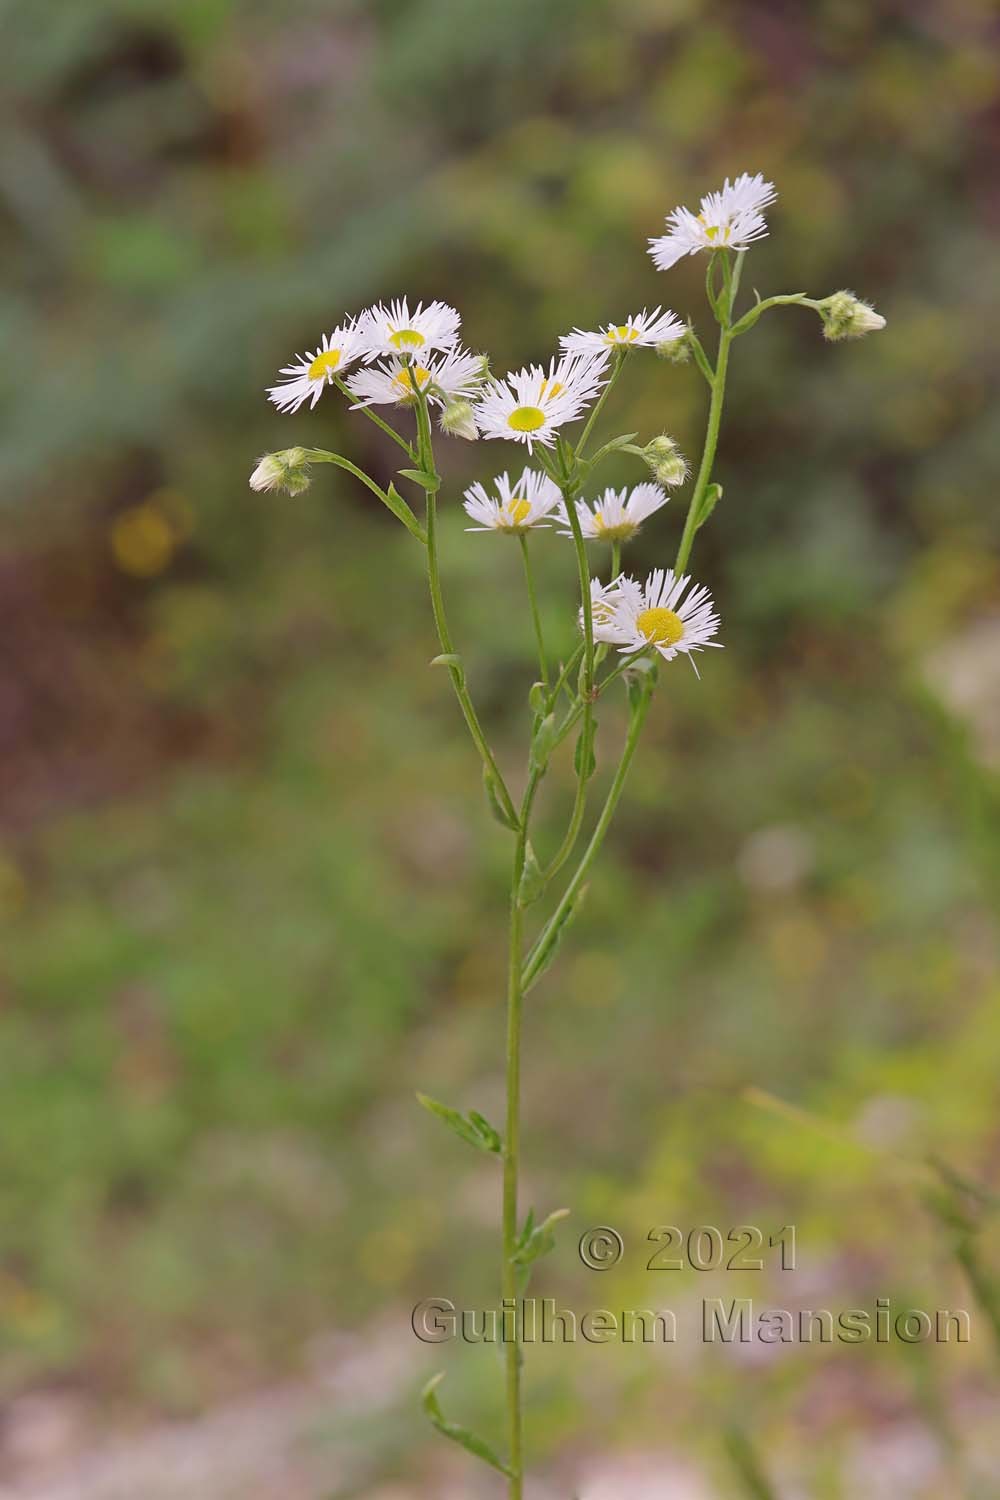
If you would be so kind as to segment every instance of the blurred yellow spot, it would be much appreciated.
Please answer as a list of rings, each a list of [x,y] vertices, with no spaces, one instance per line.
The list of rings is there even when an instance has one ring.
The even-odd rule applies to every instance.
[[[308,378],[312,380],[324,379],[328,374],[332,374],[340,363],[341,353],[340,349],[331,349],[318,355],[309,366],[307,373]]]
[[[674,611],[664,608],[652,608],[640,613],[636,621],[637,628],[651,644],[672,646],[682,640],[684,635],[684,623]]]
[[[176,538],[170,522],[157,505],[148,500],[124,510],[115,518],[111,530],[111,549],[121,570],[135,577],[152,577],[162,572],[169,566],[176,548]]]
[[[565,389],[564,384],[557,381],[552,382],[546,377],[541,384],[539,394],[539,399],[543,399],[547,396],[551,398],[556,396]]]
[[[607,343],[630,343],[636,341],[638,337],[638,329],[624,325],[620,325],[608,331],[606,338]]]
[[[535,431],[543,425],[545,420],[545,414],[540,408],[533,406],[526,406],[515,409],[510,415],[508,421],[511,428],[516,431],[524,432]]]

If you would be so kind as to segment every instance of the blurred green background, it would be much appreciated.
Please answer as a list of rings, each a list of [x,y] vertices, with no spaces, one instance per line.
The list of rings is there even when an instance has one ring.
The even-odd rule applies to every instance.
[[[450,1412],[498,1433],[500,1374],[490,1349],[418,1346],[408,1308],[430,1294],[482,1307],[495,1295],[496,1174],[418,1111],[415,1089],[499,1114],[507,836],[493,824],[435,652],[418,548],[361,488],[327,470],[301,498],[252,495],[245,479],[258,453],[298,442],[339,448],[387,481],[394,456],[334,399],[284,418],[263,397],[279,366],[367,301],[404,294],[456,303],[468,342],[503,367],[548,356],[558,335],[664,302],[708,334],[700,259],[658,275],[644,252],[667,212],[744,169],[774,178],[781,195],[743,279],[762,294],[854,288],[888,317],[885,334],[828,347],[811,313],[770,314],[735,350],[717,475],[726,493],[694,556],[723,613],[725,651],[666,671],[621,816],[568,950],[530,999],[526,1041],[526,1202],[574,1211],[535,1288],[578,1307],[682,1306],[705,1294],[852,1305],[973,1306],[948,1233],[894,1153],[935,1153],[973,1180],[997,1184],[1000,602],[996,329],[1000,56],[991,0],[724,4],[703,0],[295,0],[4,0],[6,83],[0,163],[5,413],[0,568],[0,1391],[0,1479],[23,1486],[109,1440],[234,1408],[262,1445],[242,1497],[492,1496],[497,1487],[421,1427],[413,1392],[442,1367]],[[968,1348],[545,1350],[530,1357],[530,1438],[543,1495],[605,1500],[754,1493],[726,1456],[726,1433],[748,1426],[779,1486],[811,1498],[997,1494],[990,1443],[991,1337],[981,1314]],[[515,777],[531,672],[516,547],[464,531],[459,488],[521,458],[510,448],[444,443],[443,555],[454,629],[485,719]],[[646,1273],[652,1225],[798,1226],[797,1277]],[[648,358],[615,391],[608,430],[670,431],[694,455],[706,408],[701,377]],[[566,644],[574,633],[572,552],[552,535],[541,548],[547,629]],[[672,557],[684,507],[679,496],[647,526],[626,561],[638,570]],[[574,1242],[589,1223],[618,1226],[627,1257],[605,1277],[583,1271]],[[202,1488],[174,1458],[159,1465],[164,1496],[230,1494],[231,1437]],[[260,1391],[306,1404],[285,1428],[254,1422]],[[751,1086],[820,1117],[831,1134],[751,1105]],[[560,762],[545,788],[552,836],[565,812],[572,772]],[[622,722],[602,711],[604,770]],[[976,1242],[987,1266],[997,1260],[988,1217]]]

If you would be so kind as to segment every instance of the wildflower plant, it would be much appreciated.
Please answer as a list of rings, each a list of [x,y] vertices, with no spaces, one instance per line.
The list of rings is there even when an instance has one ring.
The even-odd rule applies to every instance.
[[[311,352],[283,368],[268,397],[280,411],[293,412],[336,392],[401,450],[398,481],[418,497],[420,514],[392,480],[385,488],[347,458],[324,449],[296,447],[263,456],[250,478],[253,489],[302,493],[316,464],[333,463],[365,485],[404,525],[425,555],[431,610],[440,650],[431,664],[445,669],[481,767],[488,806],[511,840],[506,1017],[506,1116],[501,1126],[419,1094],[420,1102],[469,1146],[497,1158],[502,1165],[500,1295],[509,1309],[523,1296],[535,1261],[553,1249],[561,1208],[536,1221],[533,1209],[522,1219],[519,1199],[521,1038],[524,1001],[548,970],[580,909],[588,878],[616,813],[662,669],[718,645],[719,618],[710,592],[687,573],[697,535],[723,495],[714,472],[732,347],[771,309],[800,305],[818,314],[827,340],[852,339],[884,327],[884,318],[848,291],[817,300],[800,293],[772,296],[738,310],[741,279],[747,250],[768,235],[765,213],[778,196],[764,177],[745,174],[702,198],[698,213],[679,206],[666,217],[667,234],[649,241],[655,267],[666,272],[684,256],[705,254],[707,306],[719,332],[711,358],[692,324],[659,307],[562,336],[557,355],[501,377],[491,375],[487,358],[462,348],[460,314],[442,301],[411,308],[406,298],[372,308],[342,323]],[[464,663],[450,631],[439,562],[439,478],[435,456],[434,418],[445,436],[519,443],[530,461],[470,485],[463,498],[468,531],[494,531],[518,539],[537,652],[537,675],[527,694],[529,743],[519,796],[501,768],[476,709]],[[672,437],[660,433],[639,444],[636,432],[597,438],[607,398],[624,374],[657,374],[656,354],[673,364],[693,360],[708,386],[707,430],[685,506],[676,496],[689,477],[689,466]],[[444,1417],[436,1379],[424,1390],[423,1407],[433,1426],[504,1477],[509,1500],[522,1498],[525,1470],[522,1428],[522,1352],[517,1318],[505,1320],[506,1440],[496,1446]],[[535,545],[565,547],[568,539],[575,562],[577,599],[564,607],[578,616],[578,643],[563,661],[552,661],[544,636],[531,558]],[[576,790],[567,826],[558,847],[545,851],[532,842],[537,799],[551,760],[572,739]],[[603,697],[623,689],[628,720],[619,756],[580,852],[596,775],[595,707]],[[673,561],[641,580],[622,570],[622,550],[642,527],[662,526],[665,518],[683,513]],[[638,481],[622,490],[597,487],[599,470],[612,453],[633,457]],[[595,573],[587,543],[605,549]],[[529,922],[538,909],[546,913],[529,938]]]

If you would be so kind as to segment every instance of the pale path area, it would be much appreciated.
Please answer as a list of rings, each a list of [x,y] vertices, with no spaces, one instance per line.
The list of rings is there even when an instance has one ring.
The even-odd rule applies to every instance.
[[[363,1337],[331,1336],[321,1342],[311,1377],[227,1405],[192,1422],[161,1424],[136,1437],[101,1439],[70,1398],[55,1392],[16,1399],[5,1412],[0,1449],[0,1500],[284,1500],[335,1500],[341,1495],[377,1500],[454,1500],[485,1500],[496,1493],[492,1478],[447,1444],[440,1443],[433,1485],[378,1481],[388,1431],[406,1429],[399,1414],[426,1373],[426,1350],[413,1348],[399,1337],[399,1318],[392,1318]],[[529,1485],[525,1500],[712,1500],[731,1493],[686,1463],[660,1452],[569,1459],[559,1473]],[[959,1500],[937,1442],[919,1425],[899,1421],[871,1434],[860,1433],[845,1461],[872,1500]],[[977,1452],[969,1467],[987,1484],[975,1493],[992,1495],[1000,1467],[1000,1436],[983,1441],[990,1430],[985,1411],[970,1411]],[[778,1485],[780,1500],[803,1500],[803,1490],[793,1483]]]

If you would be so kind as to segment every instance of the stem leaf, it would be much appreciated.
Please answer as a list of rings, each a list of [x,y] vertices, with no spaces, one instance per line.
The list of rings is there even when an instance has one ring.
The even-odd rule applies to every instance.
[[[463,1141],[488,1154],[499,1154],[502,1149],[502,1142],[499,1134],[479,1112],[470,1112],[468,1116],[422,1093],[416,1093],[417,1100],[427,1111],[441,1120]]]
[[[403,477],[409,479],[429,493],[436,493],[441,485],[441,478],[436,474],[429,474],[420,469],[402,468],[397,472]]]
[[[430,1380],[424,1388],[421,1397],[421,1404],[424,1412],[437,1431],[506,1477],[515,1478],[513,1471],[504,1463],[487,1443],[467,1429],[446,1419],[441,1409],[436,1392],[444,1377],[444,1373],[439,1373]]]
[[[555,714],[550,712],[537,726],[531,743],[530,756],[530,762],[533,769],[544,770],[555,744],[557,728]]]
[[[597,764],[594,743],[596,723],[592,717],[588,721],[585,717],[584,723],[576,743],[574,754],[574,766],[577,777],[582,782],[589,780],[595,773]]]
[[[531,904],[539,898],[543,892],[546,884],[545,875],[529,840],[525,845],[524,863],[517,894],[518,903],[522,908]]]
[[[489,766],[484,764],[483,775],[484,789],[491,812],[495,819],[505,828],[513,832],[518,832],[519,826],[516,818],[512,816],[504,805],[499,793],[499,789],[497,781]]]

